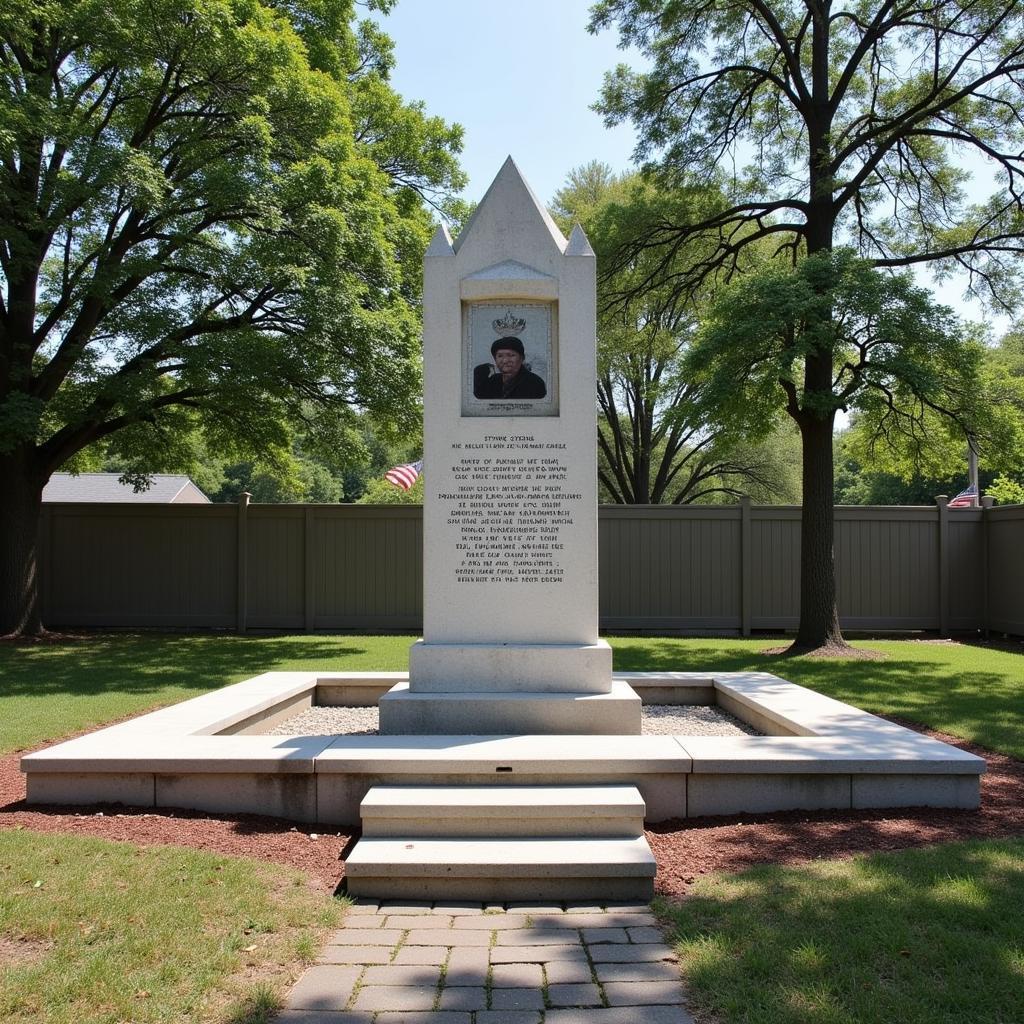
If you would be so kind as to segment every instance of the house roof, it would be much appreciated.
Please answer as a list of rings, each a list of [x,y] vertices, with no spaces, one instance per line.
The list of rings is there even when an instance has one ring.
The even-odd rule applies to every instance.
[[[209,503],[209,499],[186,475],[154,474],[149,489],[138,493],[133,492],[132,486],[120,483],[118,472],[108,473],[84,473],[76,475],[68,473],[54,473],[44,488],[42,498],[43,502],[117,502],[140,503]]]

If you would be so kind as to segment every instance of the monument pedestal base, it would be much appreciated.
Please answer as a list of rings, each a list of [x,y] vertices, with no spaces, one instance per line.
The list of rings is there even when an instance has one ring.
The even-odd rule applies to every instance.
[[[410,689],[418,693],[474,693],[480,690],[541,693],[609,694],[612,689],[612,651],[604,639],[588,645],[517,643],[430,643],[420,640],[410,647]]]
[[[474,691],[452,692],[415,692],[405,683],[398,684],[379,700],[380,733],[384,735],[497,735],[572,734],[639,735],[641,731],[641,699],[627,683],[614,681],[608,693]]]

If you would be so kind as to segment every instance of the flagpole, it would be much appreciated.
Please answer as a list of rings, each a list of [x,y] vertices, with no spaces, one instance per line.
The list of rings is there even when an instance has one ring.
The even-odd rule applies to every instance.
[[[978,455],[973,443],[973,439],[968,434],[968,458],[969,486],[973,488],[972,497],[972,507],[980,507],[980,496],[978,472]]]

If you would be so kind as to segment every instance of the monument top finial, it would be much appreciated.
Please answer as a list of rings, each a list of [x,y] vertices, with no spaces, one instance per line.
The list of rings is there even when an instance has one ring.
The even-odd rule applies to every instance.
[[[595,257],[595,253],[581,225],[577,222],[573,227],[568,244],[565,250],[565,256]]]

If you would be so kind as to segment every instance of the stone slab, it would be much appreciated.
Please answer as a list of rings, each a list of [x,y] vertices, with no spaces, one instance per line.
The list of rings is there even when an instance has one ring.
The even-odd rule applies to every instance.
[[[574,836],[635,837],[643,834],[645,804],[638,790],[632,786],[488,786],[374,786],[359,805],[364,837],[425,837]]]
[[[599,987],[591,982],[571,984],[555,983],[549,984],[547,993],[552,1007],[600,1007],[603,1003]]]
[[[546,963],[557,962],[588,963],[585,950],[579,943],[556,946],[551,945],[539,946],[517,946],[495,947],[490,951],[490,960],[492,964],[507,963]]]
[[[590,956],[595,965],[603,963],[623,963],[656,962],[662,961],[676,963],[676,957],[667,947],[654,944],[602,944],[589,948]]]
[[[477,774],[495,777],[499,768],[512,767],[511,775],[600,775],[603,780],[644,773],[685,773],[691,770],[692,759],[675,738],[668,736],[617,735],[613,738],[573,734],[549,735],[481,735],[442,734],[397,736],[336,736],[316,759],[316,773],[450,775]]]
[[[515,1011],[536,1009],[540,1010],[544,1008],[544,998],[540,988],[502,988],[491,990],[491,1009]]]
[[[373,1024],[472,1024],[472,1014],[467,1011],[443,1011],[398,1012],[394,1013],[380,1013],[373,1017]]]
[[[519,839],[480,839],[469,842],[454,840],[404,840],[361,838],[344,864],[348,891],[354,895],[398,896],[442,894],[449,896],[481,898],[541,898],[558,894],[576,898],[604,893],[616,897],[652,895],[655,861],[644,838],[629,839]],[[425,930],[422,945],[439,945],[438,935],[450,936],[450,945],[490,944],[488,931],[450,930]],[[509,943],[513,932],[498,932],[500,944]],[[416,932],[411,932],[406,942],[412,942]]]
[[[452,947],[478,947],[487,948],[490,944],[490,933],[486,931],[474,931],[437,928],[421,928],[408,930],[404,941],[407,946],[421,945],[426,946],[444,945]]]
[[[849,775],[828,774],[692,774],[687,781],[687,804],[689,817],[745,813],[761,813],[784,810],[848,809],[851,805],[851,783]]]
[[[217,813],[248,813],[272,816],[310,823],[318,821],[316,787],[314,775],[217,773],[213,774],[157,774],[155,789],[155,806],[190,808]]]
[[[612,687],[612,651],[606,640],[600,640],[593,644],[473,643],[427,643],[421,640],[410,647],[409,687],[412,692],[468,692],[491,691],[499,692],[608,693]]]
[[[758,773],[874,774],[925,773],[948,774],[983,773],[984,761],[974,755],[906,729],[902,729],[896,736],[886,732],[871,738],[864,736],[742,736],[714,737],[708,736],[682,737],[677,740],[691,757],[693,774]]]
[[[568,815],[579,817],[642,816],[644,812],[643,800],[634,786],[589,786],[501,787],[486,786],[470,787],[375,787],[361,803],[361,817],[419,818],[426,803],[432,812],[447,818],[464,817],[502,817],[527,813],[534,816],[559,818]]]
[[[393,964],[368,966],[362,976],[362,984],[369,985],[424,987],[429,986],[435,987],[439,984],[441,974],[440,965],[423,965]]]
[[[273,1024],[374,1024],[374,1014],[368,1013],[296,1010],[284,1009],[275,1015]],[[407,1024],[413,1024],[410,1020]]]
[[[540,964],[531,963],[527,964],[497,964],[492,967],[492,987],[499,988],[533,987],[540,988],[544,983],[543,970]]]
[[[604,991],[610,1006],[681,1005],[684,997],[681,981],[645,981],[643,982],[609,982],[604,984]]]
[[[933,774],[852,775],[852,807],[857,808],[883,808],[896,806],[977,809],[980,805],[980,775],[972,773],[967,775]]]
[[[639,1013],[635,1007],[593,1008],[582,1009],[550,1010],[545,1015],[543,1024],[694,1024],[693,1019],[682,1005],[653,1005],[644,1007]]]
[[[391,963],[397,966],[440,966],[448,957],[448,948],[444,946],[403,946],[396,953]]]
[[[24,772],[93,772],[176,774],[252,773],[311,774],[314,767],[314,759],[330,746],[333,737],[294,737],[237,735],[227,736],[190,735],[177,731],[176,726],[153,733],[125,733],[103,730],[24,756],[20,764]]]
[[[388,736],[435,735],[443,732],[461,735],[562,734],[639,735],[641,727],[641,700],[625,683],[613,682],[608,692],[596,693],[514,692],[485,691],[463,692],[413,692],[408,684],[398,683],[378,702],[381,733]]]
[[[582,959],[574,962],[568,961],[547,961],[544,966],[548,984],[573,984],[586,983],[592,980],[591,968],[588,961]]]
[[[344,1010],[349,1002],[354,988],[362,971],[362,967],[350,966],[318,965],[310,968],[306,971],[292,990],[287,1000],[287,1006],[291,1009],[322,1010]]]
[[[522,929],[497,932],[497,946],[535,946],[568,944],[579,939],[578,930],[570,928],[544,927],[529,927]]]
[[[447,964],[445,982],[446,986],[473,986],[486,984],[489,968],[489,958],[488,949],[484,947],[457,947],[452,949]]]
[[[358,946],[326,945],[321,953],[318,962],[325,964],[358,965],[382,965],[390,963],[393,951],[393,946]]]
[[[678,963],[660,961],[648,962],[616,963],[599,963],[594,966],[598,977],[602,983],[617,982],[680,982],[680,973]]]
[[[440,997],[439,1010],[457,1010],[470,1011],[483,1010],[487,1008],[487,991],[485,986],[464,986],[450,987],[446,986]]]
[[[524,1011],[491,1010],[487,1011],[477,1011],[475,1018],[475,1024],[540,1024],[541,1018],[541,1011]]]
[[[405,1011],[432,1010],[438,993],[435,985],[416,987],[366,985],[360,987],[352,1008],[358,1011]]]
[[[26,798],[28,804],[70,805],[113,804],[141,807],[153,807],[155,803],[155,780],[152,774],[122,772],[67,772],[31,771],[26,777]]]
[[[472,842],[425,839],[410,842],[388,839],[361,839],[346,860],[346,876],[351,880],[392,867],[406,875],[429,876],[440,870],[450,877],[472,877],[490,873],[520,877],[594,877],[598,875],[654,878],[655,863],[645,839],[482,839]]]

